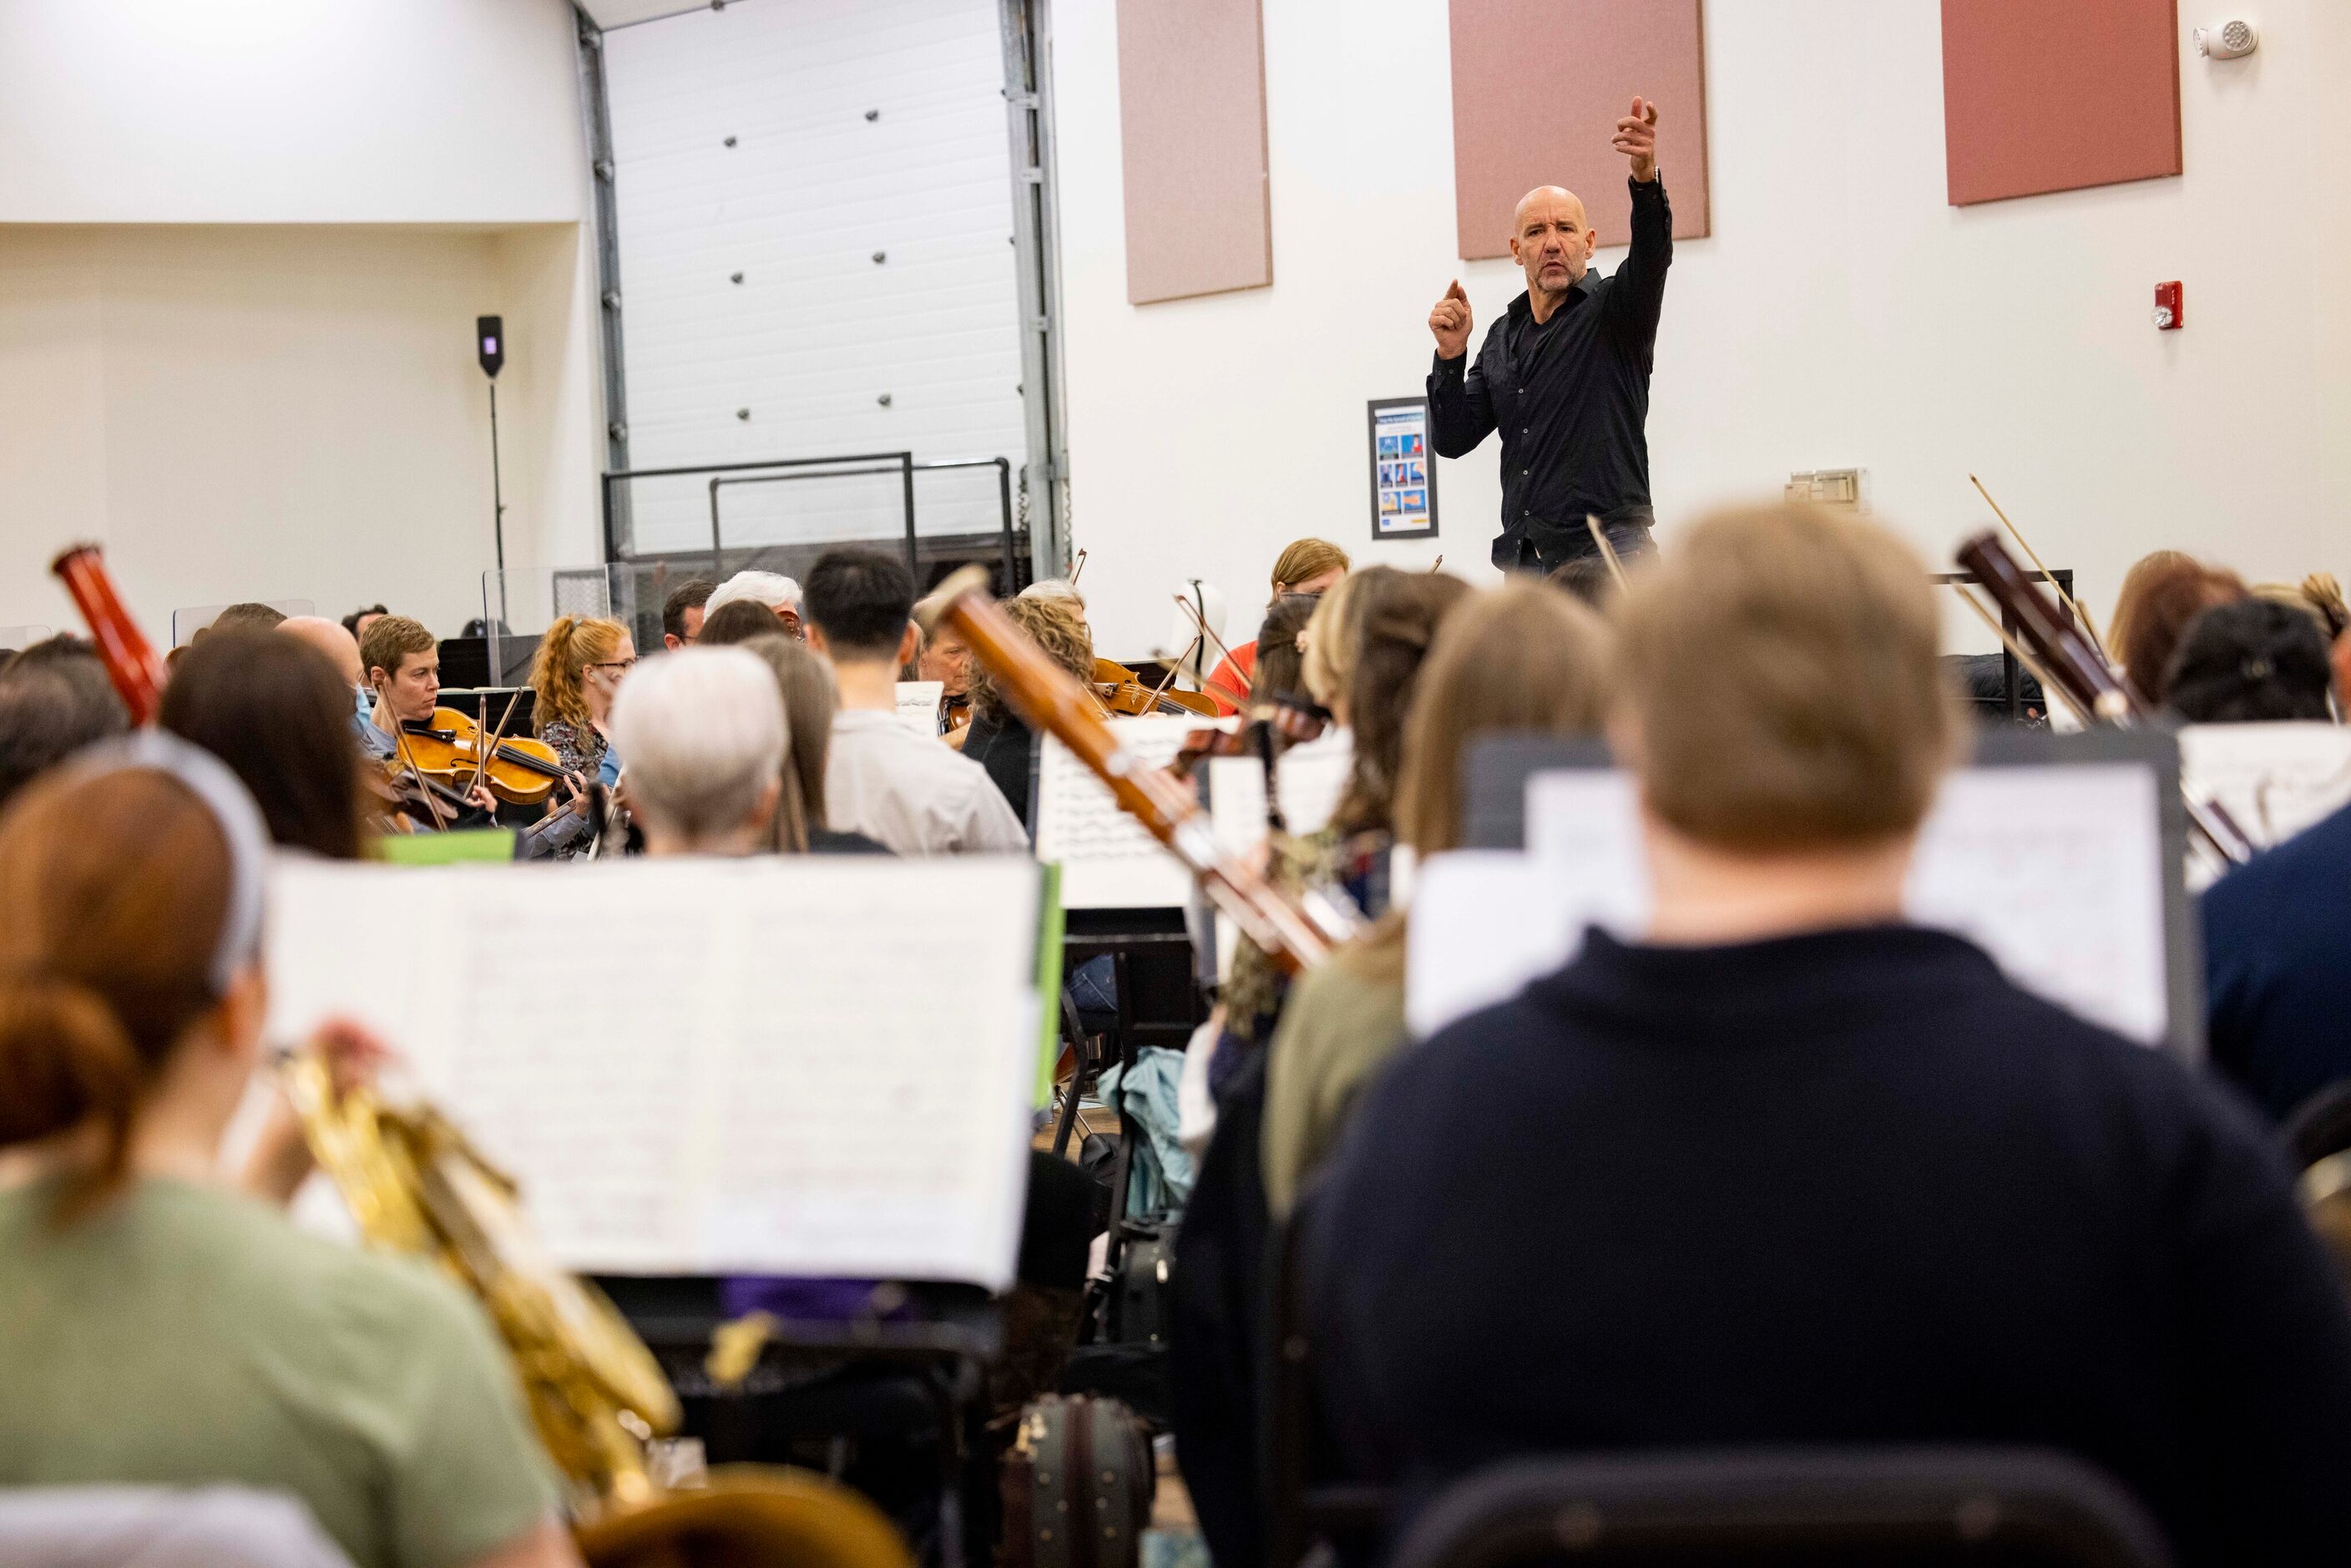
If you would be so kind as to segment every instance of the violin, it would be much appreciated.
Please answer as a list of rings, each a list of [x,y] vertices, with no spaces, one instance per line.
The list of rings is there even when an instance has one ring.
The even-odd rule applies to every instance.
[[[498,800],[516,805],[535,805],[546,801],[568,775],[552,747],[534,738],[491,738],[486,768],[479,761],[485,747],[480,725],[455,708],[436,707],[428,719],[403,722],[401,727],[406,755],[419,775],[465,789],[479,779]]]
[[[1188,714],[1209,717],[1221,716],[1214,700],[1204,694],[1175,689],[1171,680],[1156,687],[1145,685],[1134,671],[1114,661],[1097,656],[1092,677],[1095,695],[1108,713],[1116,716],[1134,716],[1155,714]]]
[[[1105,785],[1120,806],[1136,820],[1195,877],[1209,900],[1279,966],[1294,974],[1320,961],[1332,946],[1353,935],[1355,922],[1329,900],[1312,894],[1295,897],[1275,887],[1244,861],[1221,850],[1196,793],[1183,782],[1136,758],[1102,716],[1087,687],[1061,667],[1002,612],[988,593],[987,569],[974,565],[951,576],[931,601],[930,618],[957,630],[1013,708],[1031,728],[1053,735]]]
[[[1281,692],[1247,710],[1244,723],[1236,728],[1206,728],[1186,734],[1170,768],[1178,778],[1189,777],[1202,759],[1256,755],[1267,763],[1270,779],[1276,754],[1275,741],[1285,747],[1320,738],[1327,730],[1333,716],[1304,695]]]
[[[479,814],[480,807],[475,800],[452,788],[410,770],[395,757],[382,761],[383,773],[368,779],[372,790],[384,808],[396,831],[445,831],[467,816]],[[399,827],[403,821],[410,826]]]

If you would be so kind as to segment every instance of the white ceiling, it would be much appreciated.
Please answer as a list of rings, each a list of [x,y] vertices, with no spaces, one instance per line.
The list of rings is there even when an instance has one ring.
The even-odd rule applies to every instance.
[[[598,26],[608,29],[679,14],[708,8],[709,0],[578,0]],[[728,0],[728,4],[744,4],[747,0]]]

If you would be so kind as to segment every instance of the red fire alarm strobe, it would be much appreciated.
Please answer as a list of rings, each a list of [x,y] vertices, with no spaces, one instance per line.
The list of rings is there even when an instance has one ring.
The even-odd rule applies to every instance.
[[[2179,329],[2184,323],[2184,308],[2183,287],[2180,281],[2161,282],[2155,286],[2155,307],[2153,312],[2153,322],[2159,330],[2172,330]]]

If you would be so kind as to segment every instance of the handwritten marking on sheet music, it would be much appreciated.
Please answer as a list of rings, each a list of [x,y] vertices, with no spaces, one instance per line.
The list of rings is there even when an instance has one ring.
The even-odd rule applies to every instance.
[[[1036,872],[1028,861],[894,862],[676,860],[589,868],[296,867],[272,884],[273,1037],[291,1038],[325,1011],[358,1010],[402,1043],[424,1087],[486,1152],[523,1181],[529,1212],[551,1255],[569,1267],[627,1272],[776,1272],[1009,1281],[1017,1239],[1036,1036],[1024,992],[1033,979]],[[378,944],[361,951],[332,912],[367,906],[413,948],[391,955],[392,974],[434,977],[438,1015],[424,1015],[410,995],[378,1005],[388,961]]]

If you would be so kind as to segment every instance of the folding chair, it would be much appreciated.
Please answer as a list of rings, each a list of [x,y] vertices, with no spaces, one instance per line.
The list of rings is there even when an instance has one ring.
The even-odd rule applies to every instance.
[[[1643,1568],[1878,1568],[1894,1563],[1907,1568],[2168,1568],[2174,1559],[2163,1536],[2133,1497],[2092,1465],[2057,1452],[1999,1448],[1886,1448],[1679,1451],[1619,1457],[1526,1458],[1491,1467],[1452,1486],[1421,1511],[1391,1557],[1392,1568],[1530,1568],[1535,1564],[1641,1564]]]

